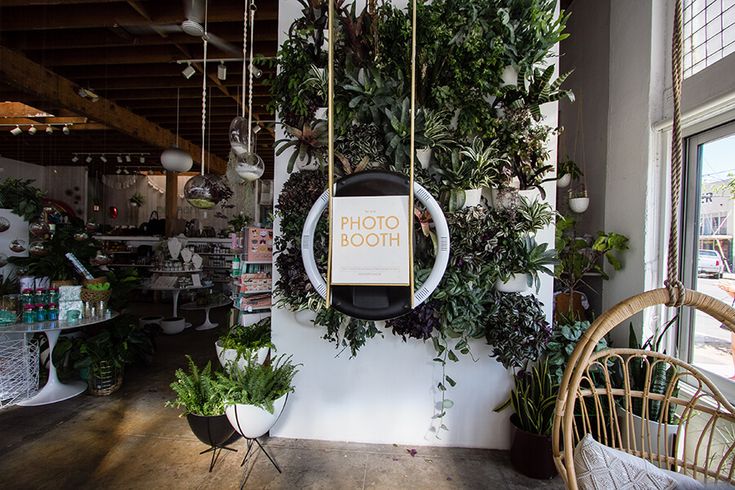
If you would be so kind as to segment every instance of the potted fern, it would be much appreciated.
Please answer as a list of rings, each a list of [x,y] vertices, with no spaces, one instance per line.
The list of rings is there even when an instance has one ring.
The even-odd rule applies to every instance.
[[[293,392],[293,379],[297,371],[298,366],[293,364],[290,357],[282,355],[271,362],[260,364],[252,356],[242,368],[236,364],[230,364],[227,375],[221,374],[219,378],[223,391],[226,407],[225,411],[230,422],[237,432],[249,439],[257,438],[267,433],[278,419],[284,408],[288,394]]]
[[[232,328],[215,342],[215,348],[219,360],[222,366],[226,368],[231,363],[237,363],[242,370],[250,358],[254,355],[257,362],[262,364],[266,359],[271,349],[276,350],[270,340],[271,330],[271,318],[267,317],[252,325],[244,326],[239,325]]]
[[[214,449],[222,448],[233,439],[235,432],[226,415],[222,388],[216,376],[212,374],[211,362],[207,363],[203,369],[199,368],[187,354],[189,373],[179,368],[175,373],[176,380],[169,386],[176,394],[176,398],[172,401],[166,402],[166,406],[182,409],[193,433],[200,441]],[[216,455],[213,455],[211,471]]]

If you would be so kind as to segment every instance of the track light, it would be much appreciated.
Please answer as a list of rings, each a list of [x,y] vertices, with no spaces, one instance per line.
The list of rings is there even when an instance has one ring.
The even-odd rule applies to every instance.
[[[116,161],[117,159],[117,163],[119,164],[123,163],[123,161],[122,156],[118,155]]]
[[[66,123],[63,127],[62,131],[64,135],[69,135],[70,133],[70,129],[68,125]]]
[[[103,155],[101,156],[100,157],[101,162],[106,163],[107,163],[108,159],[107,160],[106,156]]]
[[[45,132],[48,134],[52,134],[54,130],[53,131],[53,127],[49,124],[46,128]]]
[[[227,74],[227,68],[223,61],[220,61],[220,63],[218,67],[218,71],[217,73],[218,79],[223,81],[226,80]]]
[[[75,163],[79,161],[79,157],[76,155],[74,155],[71,160],[74,164]]]
[[[22,132],[22,130],[17,124],[15,128],[14,128],[10,131],[12,135],[17,136],[21,134]]]
[[[260,78],[263,74],[262,70],[254,66],[252,68],[252,74],[254,78]]]
[[[37,133],[37,129],[33,124],[28,130],[28,134],[33,135],[35,135]]]
[[[88,155],[85,160],[86,163],[91,163],[92,161],[92,156],[90,155]]]
[[[126,168],[124,168],[123,171],[124,174],[127,175],[129,174],[129,170]]]
[[[126,155],[125,157],[125,161],[128,163],[132,162],[131,161],[131,159],[130,155]]]
[[[116,170],[116,174],[119,174],[117,175],[121,174],[122,170],[119,166]]]
[[[187,63],[187,67],[182,71],[182,75],[187,79],[190,79],[196,72],[196,70],[192,67],[190,63]]]
[[[145,163],[145,157],[143,156],[141,156],[139,160],[140,163],[143,164]]]
[[[259,124],[255,124],[252,129],[252,130],[254,134],[258,134],[261,130],[262,128]]]

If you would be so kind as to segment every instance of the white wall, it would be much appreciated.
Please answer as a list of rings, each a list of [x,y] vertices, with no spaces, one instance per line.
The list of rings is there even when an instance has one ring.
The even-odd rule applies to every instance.
[[[433,362],[434,353],[432,345],[411,340],[407,344],[386,331],[385,338],[372,339],[359,353],[356,359],[349,359],[349,352],[341,352],[321,338],[324,332],[321,328],[299,324],[291,311],[280,308],[273,308],[273,340],[280,352],[293,354],[295,362],[304,363],[295,381],[296,390],[272,434],[283,437],[346,441],[494,448],[509,448],[509,410],[502,414],[494,414],[491,409],[507,397],[511,386],[511,377],[502,366],[488,357],[489,349],[479,340],[472,345],[477,362],[465,357],[458,363],[449,365],[447,373],[459,383],[448,394],[456,402],[444,421],[450,430],[437,439],[429,430],[434,408],[441,396],[435,388],[441,377],[439,366]],[[283,42],[287,30],[300,8],[296,2],[281,2],[279,16],[279,41]],[[279,193],[288,176],[285,170],[288,153],[275,158],[275,193]],[[539,295],[546,306],[547,318],[551,317],[552,280],[545,278]],[[548,124],[555,125],[557,105],[553,104],[544,108]],[[540,240],[553,242],[553,229],[549,228],[538,235]],[[556,190],[554,184],[547,186],[548,200],[556,203]],[[554,142],[552,146],[552,162],[556,159]],[[279,126],[277,139],[284,136]],[[281,232],[276,222],[275,233]]]

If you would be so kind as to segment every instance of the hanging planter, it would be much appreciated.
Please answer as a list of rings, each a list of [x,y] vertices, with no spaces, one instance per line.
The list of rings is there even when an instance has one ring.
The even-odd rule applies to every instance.
[[[569,186],[571,182],[572,178],[571,174],[567,173],[564,174],[560,176],[557,180],[557,187],[560,188],[565,188]]]
[[[584,213],[588,209],[589,205],[589,198],[586,189],[582,191],[574,192],[570,192],[569,197],[569,206],[571,211],[578,214]]]

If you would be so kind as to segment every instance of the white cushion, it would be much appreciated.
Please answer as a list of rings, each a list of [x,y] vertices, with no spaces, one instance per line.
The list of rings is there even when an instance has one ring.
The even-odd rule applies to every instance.
[[[616,489],[633,490],[654,489],[658,490],[691,489],[703,488],[702,484],[691,478],[680,474],[673,478],[670,472],[660,469],[643,459],[601,444],[595,441],[591,434],[587,434],[577,445],[574,451],[574,463],[578,486],[580,490],[609,490]]]

